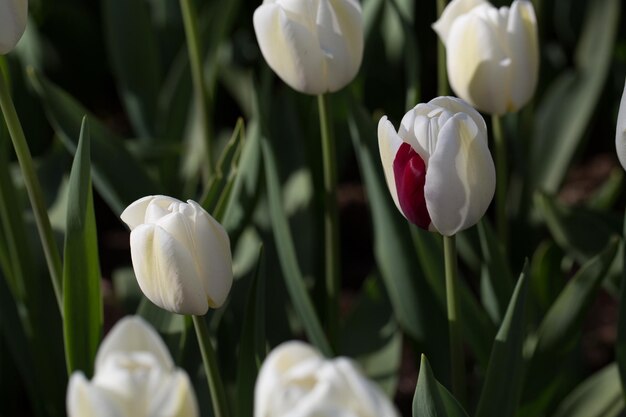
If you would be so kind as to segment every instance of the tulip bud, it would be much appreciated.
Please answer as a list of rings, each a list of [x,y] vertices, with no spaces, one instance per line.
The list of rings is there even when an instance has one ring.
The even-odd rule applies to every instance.
[[[0,0],[0,55],[6,54],[12,50],[23,35],[26,25],[27,20],[28,4],[28,0]]]
[[[394,201],[401,213],[411,222],[422,228],[450,236],[477,223],[487,210],[495,191],[495,168],[488,146],[486,125],[481,115],[464,101],[453,97],[438,97],[427,103],[420,103],[403,117],[398,133],[384,115],[379,122],[378,129],[379,149],[386,180]]]
[[[445,9],[440,18],[433,27],[446,47],[448,78],[453,91],[459,96],[480,110],[490,114],[498,115],[516,111],[528,102],[534,93],[538,77],[539,55],[537,24],[532,2],[524,0],[515,0],[510,7],[504,7],[497,9],[485,0],[452,0]]]
[[[626,85],[625,85],[620,104],[617,122],[616,131],[616,149],[618,158],[623,168],[626,170]]]
[[[82,372],[73,372],[69,382],[66,399],[68,416],[73,417],[91,416],[96,417],[117,416],[122,417],[149,416],[159,416],[166,417],[185,416],[194,417],[199,415],[197,401],[188,376],[184,371],[176,368],[167,348],[155,330],[139,317],[129,317],[119,321],[104,339],[97,353],[94,378],[89,382]]]
[[[339,90],[349,83],[357,74],[362,60],[364,39],[363,18],[360,4],[355,0],[266,0],[256,10],[253,17],[254,28],[261,51],[269,66],[282,80],[297,91],[315,95]]]
[[[175,313],[184,314],[205,315],[209,307],[218,308],[223,304],[231,288],[233,279],[232,266],[232,258],[229,239],[223,227],[195,202],[189,199],[186,203],[167,196],[149,196],[140,199],[133,203],[122,213],[121,218],[131,229],[130,241],[132,262],[139,285],[146,297],[161,308]]]
[[[399,415],[388,398],[376,384],[364,377],[352,361],[342,357],[332,360],[327,360],[311,347],[303,342],[292,341],[284,343],[273,350],[264,361],[258,376],[255,388],[254,417],[288,417],[329,416],[373,417],[398,417]]]

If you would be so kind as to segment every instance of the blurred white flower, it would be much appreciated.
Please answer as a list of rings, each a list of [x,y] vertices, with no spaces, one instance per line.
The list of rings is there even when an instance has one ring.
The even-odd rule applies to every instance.
[[[361,7],[357,0],[266,0],[256,10],[253,17],[254,28],[261,51],[269,66],[282,80],[297,91],[310,94],[319,94],[336,91],[344,87],[356,76],[362,61],[364,38],[363,20]]]
[[[447,63],[447,71],[451,87],[456,94],[480,110],[490,114],[499,115],[517,110],[529,101],[535,90],[538,76],[539,60],[539,50],[536,18],[532,2],[525,0],[515,0],[510,7],[496,8],[484,0],[452,0],[445,9],[440,18],[433,27],[446,47]]]
[[[616,147],[617,155],[622,166],[626,171],[626,85],[625,85],[620,104],[617,122],[616,131]]]
[[[176,368],[166,346],[152,327],[139,317],[129,317],[121,319],[103,340],[96,357],[95,372],[93,379],[89,382],[81,371],[72,374],[69,383],[66,398],[68,417],[194,417],[199,415],[196,398],[187,374],[183,371]]]
[[[0,55],[6,54],[12,50],[23,35],[26,26],[28,13],[28,0],[0,0]]]
[[[303,342],[291,341],[282,344],[274,349],[265,360],[258,376],[255,388],[254,417],[311,417],[315,416],[360,417],[398,417],[399,415],[389,399],[376,384],[364,377],[351,360],[342,357],[327,361],[319,352]]]
[[[198,204],[190,199],[186,203],[167,196],[148,196],[135,201],[121,214],[121,218],[131,229],[130,241],[132,262],[139,285],[146,297],[161,308],[175,313],[184,314],[205,315],[209,307],[218,308],[223,304],[231,288],[233,279],[232,266],[232,257],[229,238],[223,227]]]
[[[403,117],[398,133],[384,115],[379,122],[378,129],[379,149],[387,184],[397,207],[408,220],[420,227],[449,236],[476,224],[485,213],[494,195],[496,181],[494,163],[488,148],[486,123],[478,112],[462,100],[454,97],[438,97],[427,103],[420,103]]]

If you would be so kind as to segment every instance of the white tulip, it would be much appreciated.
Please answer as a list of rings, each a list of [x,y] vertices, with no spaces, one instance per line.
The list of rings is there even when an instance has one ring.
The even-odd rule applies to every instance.
[[[618,158],[623,168],[626,170],[626,85],[625,85],[620,104],[617,122],[616,131],[616,149]]]
[[[194,417],[199,415],[198,407],[195,395],[187,374],[182,370],[175,368],[173,361],[165,345],[156,332],[140,317],[127,317],[118,322],[103,341],[97,353],[94,378],[89,382],[81,371],[73,373],[69,382],[66,398],[68,417],[134,417],[138,416],[153,417]]]
[[[349,83],[357,74],[362,60],[364,40],[363,18],[361,7],[357,0],[266,0],[256,10],[253,17],[254,28],[261,51],[269,66],[282,80],[297,91],[315,95],[339,90]]]
[[[539,50],[536,18],[532,3],[526,0],[515,0],[510,7],[495,8],[485,0],[452,0],[445,9],[440,18],[433,27],[446,47],[447,54],[447,71],[450,84],[456,94],[480,110],[490,114],[500,115],[516,111],[528,102],[533,95],[537,84],[539,61]]]
[[[23,35],[27,23],[28,7],[28,0],[0,0],[0,55],[6,54],[12,50]]]
[[[488,146],[486,125],[481,115],[461,99],[450,97],[438,97],[427,103],[420,103],[403,117],[398,133],[384,115],[378,123],[379,149],[387,184],[397,207],[408,220],[422,228],[450,236],[477,223],[487,210],[495,191],[495,168]]]
[[[326,360],[314,349],[303,342],[291,341],[278,346],[268,356],[260,369],[255,388],[254,417],[301,417],[324,416],[353,417],[398,417],[399,415],[389,399],[376,384],[364,377],[351,360],[342,357],[332,360]]]
[[[229,238],[223,227],[198,204],[190,199],[186,203],[167,196],[149,196],[140,199],[133,203],[122,213],[121,218],[131,229],[130,241],[132,262],[139,285],[146,297],[161,308],[175,313],[184,314],[204,315],[210,308],[218,308],[223,304],[231,288],[233,279],[232,266],[232,257]]]

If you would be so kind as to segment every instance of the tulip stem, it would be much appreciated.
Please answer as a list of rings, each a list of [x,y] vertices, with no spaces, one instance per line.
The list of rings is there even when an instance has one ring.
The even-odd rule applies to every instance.
[[[455,235],[451,236],[444,236],[444,246],[445,268],[447,309],[449,332],[450,351],[451,359],[452,387],[452,392],[461,403],[464,403],[466,386],[465,377],[465,367],[459,319],[459,309],[457,283],[457,260],[456,239]]]
[[[62,293],[62,264],[60,254],[57,246],[54,237],[41,187],[36,174],[31,154],[20,122],[12,100],[8,85],[0,70],[0,105],[17,157],[32,208],[52,283],[59,310],[63,312]]]
[[[324,188],[324,205],[325,261],[327,304],[327,328],[329,340],[332,346],[336,338],[338,323],[340,281],[339,276],[339,245],[338,222],[338,212],[336,196],[337,181],[336,158],[335,144],[330,134],[325,96],[321,93],[318,97],[318,104],[323,156]]]
[[[195,100],[200,114],[202,133],[205,143],[207,161],[205,166],[210,176],[212,173],[212,143],[211,128],[209,114],[210,105],[208,95],[205,87],[202,54],[198,26],[197,14],[192,0],[180,0],[180,5],[182,13],[187,43],[188,52],[193,84],[195,93]]]
[[[498,235],[502,246],[506,251],[508,235],[506,212],[506,199],[507,177],[507,163],[506,142],[503,131],[500,117],[496,115],[492,115],[492,129],[494,140],[496,171],[496,222]]]
[[[214,349],[211,342],[208,329],[204,317],[193,315],[193,321],[203,361],[204,369],[207,377],[213,409],[213,415],[216,417],[228,417],[228,411],[226,397],[223,383],[219,372],[218,365]]]
[[[445,96],[449,95],[448,81],[447,77],[446,58],[446,50],[445,46],[439,38],[437,51],[438,53],[438,73],[437,84],[438,88],[437,91],[439,96]],[[437,13],[438,19],[442,14],[446,6],[446,0],[437,0]]]

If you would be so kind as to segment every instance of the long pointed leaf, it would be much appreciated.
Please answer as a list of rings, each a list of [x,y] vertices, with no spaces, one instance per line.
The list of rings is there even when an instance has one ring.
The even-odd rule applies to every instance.
[[[87,120],[83,119],[79,141],[70,176],[63,270],[64,332],[68,374],[80,369],[89,377],[93,372],[93,366],[101,335],[103,318],[100,282],[101,278],[99,262],[95,216],[93,204],[90,169],[90,135]]]
[[[426,357],[422,355],[419,375],[414,397],[413,402],[412,412],[413,417],[468,417],[466,412],[450,392],[437,381],[434,375]]]
[[[525,321],[525,311],[528,277],[528,263],[527,261],[519,278],[500,328],[494,342],[484,384],[475,417],[505,417],[514,416],[517,406],[522,386],[522,374],[523,360],[522,351],[524,339]]]
[[[324,354],[328,357],[332,356],[332,350],[316,314],[310,297],[305,287],[303,277],[297,259],[293,240],[282,203],[279,180],[273,152],[267,140],[263,139],[261,145],[263,156],[267,194],[270,216],[280,262],[286,285],[295,308],[299,315],[306,332],[312,343]]]

